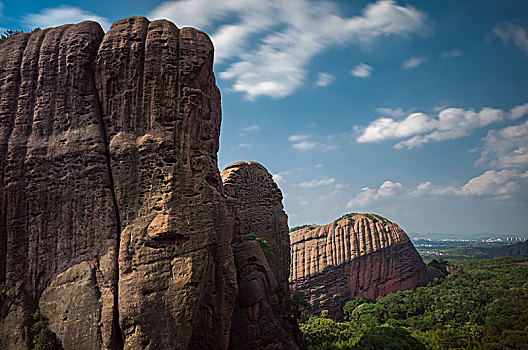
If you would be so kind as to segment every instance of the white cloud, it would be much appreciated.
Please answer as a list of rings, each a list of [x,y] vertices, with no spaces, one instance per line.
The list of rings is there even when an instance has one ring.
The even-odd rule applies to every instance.
[[[376,108],[376,112],[381,115],[385,116],[389,116],[395,118],[399,118],[403,117],[406,113],[407,112],[404,112],[402,108]]]
[[[510,118],[513,119],[518,119],[528,114],[528,103],[524,103],[526,104],[516,106],[510,110]]]
[[[317,150],[323,152],[334,150],[338,148],[336,145],[327,143],[325,141],[321,141],[317,140],[322,138],[315,135],[309,134],[302,134],[298,135],[290,135],[288,138],[289,141],[293,142],[292,146],[296,149],[303,151],[312,150],[312,149]],[[325,137],[330,139],[331,137]]]
[[[468,181],[460,190],[460,195],[471,196],[496,196],[500,199],[506,199],[520,187],[516,180],[522,179],[522,174],[515,170],[503,170],[499,171],[489,170],[483,174]]]
[[[249,148],[253,146],[255,144],[251,143],[241,143],[240,142],[239,147],[244,148]]]
[[[394,182],[389,180],[385,181],[378,189],[366,187],[362,188],[360,192],[349,201],[347,205],[348,208],[357,207],[364,207],[379,201],[388,201],[401,198],[411,200],[417,197],[434,196],[457,197],[492,197],[499,200],[511,199],[512,195],[528,182],[528,171],[523,172],[516,170],[510,170],[506,169],[501,171],[493,170],[489,170],[478,176],[472,178],[459,188],[452,185],[434,185],[431,181],[422,182],[415,188],[408,188],[398,182]]]
[[[311,59],[331,46],[367,42],[381,36],[397,35],[406,36],[422,32],[425,27],[426,14],[411,6],[400,6],[393,0],[380,0],[365,7],[360,15],[351,17],[343,17],[337,5],[332,1],[296,0],[287,1],[277,0],[264,1],[258,0],[180,0],[172,2],[164,2],[149,14],[151,19],[164,18],[174,21],[178,26],[189,26],[207,28],[215,45],[217,62],[230,62],[228,66],[219,73],[220,78],[231,81],[231,91],[243,93],[249,101],[261,96],[277,98],[288,96],[303,84],[307,73],[307,66]],[[237,19],[227,24],[221,23],[233,18]]]
[[[279,173],[272,175],[274,181],[278,183],[281,182],[286,182],[284,178],[284,176]]]
[[[295,148],[303,151],[312,149],[317,145],[315,142],[305,141],[299,141],[301,142],[294,143],[293,146]]]
[[[401,121],[398,121],[392,118],[383,117],[374,121],[364,129],[362,133],[356,140],[360,143],[373,142],[390,139],[403,138],[416,134],[432,130],[435,128],[435,120],[422,113],[413,113]]]
[[[252,131],[256,131],[260,129],[261,128],[257,125],[249,125],[251,126],[244,127],[243,126],[242,131],[248,132]]]
[[[493,29],[493,33],[500,38],[503,42],[507,42],[512,41],[514,45],[518,47],[522,51],[526,54],[528,54],[528,36],[526,28],[520,26],[509,22],[504,22],[496,25]]]
[[[457,108],[448,108],[441,110],[436,118],[431,117],[423,113],[413,113],[401,120],[394,118],[382,117],[375,120],[366,127],[355,127],[361,132],[356,141],[360,143],[377,142],[385,140],[408,138],[394,145],[395,149],[419,147],[428,142],[455,139],[468,135],[471,130],[489,125],[489,124],[502,121],[508,118],[515,119],[528,111],[526,104],[512,108],[510,112],[487,107],[483,108],[478,112]]]
[[[332,75],[328,73],[324,72],[319,72],[317,78],[315,85],[317,86],[324,87],[330,85],[335,79],[336,78]]]
[[[350,71],[350,74],[356,77],[361,78],[366,78],[371,76],[371,73],[373,69],[374,68],[364,63],[361,63],[357,65]]]
[[[381,199],[385,199],[394,197],[402,191],[403,187],[401,183],[386,180],[378,189],[366,187],[362,188],[360,192],[347,203],[347,208],[360,207],[364,207],[368,205]]]
[[[521,124],[513,126],[509,126],[500,130],[490,130],[484,139],[484,144],[481,150],[481,155],[476,164],[489,163],[492,167],[499,168],[523,168],[528,167],[528,120]]]
[[[88,20],[96,21],[102,26],[104,30],[108,30],[110,26],[110,23],[108,19],[77,7],[66,5],[60,5],[59,7],[53,8],[45,8],[39,13],[25,15],[22,19],[22,23],[31,28],[38,27],[45,28],[63,25],[64,24],[69,24],[76,23]]]
[[[317,169],[319,168],[323,168],[324,167],[323,164],[317,164],[313,167]]]
[[[441,196],[458,194],[458,190],[453,186],[438,186],[434,185],[429,181],[426,182],[423,182],[418,185],[417,188],[409,192],[408,191],[408,195],[412,197],[416,197],[428,195],[432,195],[434,196],[439,195]]]
[[[299,135],[290,135],[288,138],[289,141],[296,142],[302,141],[306,140],[312,136],[308,134],[301,134]]]
[[[407,60],[402,63],[402,68],[408,70],[412,69],[417,67],[423,63],[427,60],[425,57],[413,57]]]
[[[458,57],[462,56],[463,52],[459,49],[454,49],[452,50],[443,52],[440,56],[442,59],[446,59]]]
[[[301,182],[298,186],[305,188],[311,188],[323,186],[327,186],[331,184],[335,183],[335,179],[326,177],[325,178],[318,180],[314,179],[309,181]]]

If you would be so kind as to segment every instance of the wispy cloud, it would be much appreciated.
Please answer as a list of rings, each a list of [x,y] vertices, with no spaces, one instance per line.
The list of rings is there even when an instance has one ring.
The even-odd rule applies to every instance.
[[[260,129],[259,125],[249,125],[251,126],[243,127],[241,130],[245,132],[256,131]]]
[[[402,69],[408,70],[413,69],[417,67],[423,63],[427,60],[425,57],[412,57],[402,63]]]
[[[463,52],[459,49],[451,49],[453,50],[443,52],[440,56],[442,59],[446,59],[458,57],[462,56]]]
[[[516,119],[527,113],[528,109],[525,104],[512,108],[509,112],[497,109],[487,107],[483,108],[478,112],[459,108],[448,108],[441,110],[436,118],[431,117],[423,113],[412,113],[402,120],[398,120],[394,118],[382,117],[375,120],[366,127],[355,127],[361,134],[355,139],[359,143],[363,143],[376,142],[393,139],[407,139],[394,145],[395,149],[409,148],[419,147],[428,142],[455,139],[468,135],[471,130],[508,119]]]
[[[59,7],[53,8],[45,8],[39,13],[25,15],[22,19],[22,23],[31,28],[38,27],[45,28],[74,23],[90,20],[98,22],[102,26],[104,30],[108,30],[110,26],[110,23],[108,19],[77,7],[66,5],[60,5]]]
[[[212,39],[215,45],[217,61],[229,64],[219,74],[220,78],[231,82],[230,91],[243,93],[248,100],[253,100],[261,96],[280,98],[290,95],[303,84],[306,78],[308,64],[314,56],[326,50],[329,46],[353,43],[358,44],[371,41],[377,37],[394,35],[405,36],[421,33],[425,27],[426,15],[421,11],[409,5],[402,6],[393,0],[380,0],[365,7],[360,15],[349,17],[342,16],[338,5],[332,1],[298,0],[287,1],[273,0],[268,1],[254,0],[237,1],[227,0],[181,0],[172,2],[163,2],[149,14],[150,19],[165,18],[172,20],[179,26],[189,25],[206,29],[212,33]],[[228,18],[237,18],[235,22],[222,24]]]
[[[239,147],[244,148],[249,148],[253,146],[255,144],[251,143],[241,143],[240,142]]]
[[[305,188],[312,188],[316,187],[327,186],[332,184],[335,183],[335,178],[332,178],[326,177],[324,178],[319,180],[315,179],[308,181],[303,182],[298,185],[299,186]]]
[[[324,72],[319,72],[315,84],[316,86],[325,87],[331,84],[335,79],[336,78],[332,75],[328,73]]]
[[[286,182],[284,176],[279,173],[275,174],[272,175],[274,181],[278,183],[281,183]]]
[[[297,135],[290,135],[287,140],[293,143],[293,148],[303,151],[313,150],[317,150],[323,152],[334,150],[338,148],[338,146],[333,144],[327,143],[323,140],[320,141],[319,139],[323,139],[326,137],[319,137],[315,135],[311,134],[301,134]]]
[[[498,37],[505,43],[510,41],[522,51],[526,54],[528,54],[528,36],[526,28],[519,25],[508,22],[504,22],[496,25],[493,29],[493,33]]]
[[[381,115],[396,118],[400,118],[407,114],[402,108],[376,108],[376,112]]]
[[[378,189],[366,187],[362,188],[360,192],[350,200],[347,204],[347,208],[359,207],[363,207],[384,198],[391,198],[395,196],[401,192],[403,187],[401,183],[386,180]]]
[[[459,187],[451,185],[435,185],[429,181],[423,182],[414,188],[408,188],[401,183],[388,180],[383,182],[379,188],[373,188],[365,187],[357,194],[349,200],[346,206],[350,208],[357,207],[364,207],[380,201],[389,201],[397,199],[412,199],[418,197],[432,196],[455,197],[491,197],[498,200],[505,200],[509,199],[522,187],[528,185],[528,171],[523,171],[505,169],[503,170],[487,170],[482,174],[472,178],[463,185]]]
[[[356,77],[361,78],[366,78],[371,76],[371,73],[374,68],[364,63],[361,63],[357,65],[350,71],[350,74]]]
[[[481,155],[476,164],[486,163],[495,168],[521,168],[526,169],[528,166],[528,120],[518,125],[509,126],[499,130],[490,130],[484,139],[484,145],[480,149]]]

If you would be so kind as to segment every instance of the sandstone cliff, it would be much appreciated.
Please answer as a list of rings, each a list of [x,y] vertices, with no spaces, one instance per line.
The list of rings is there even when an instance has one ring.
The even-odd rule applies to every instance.
[[[228,344],[232,312],[237,292],[236,272],[231,246],[233,222],[228,213],[216,160],[221,119],[220,96],[212,73],[213,47],[205,33],[189,28],[179,29],[168,21],[150,22],[144,18],[128,18],[115,23],[105,36],[98,23],[88,22],[48,29],[32,34],[19,34],[0,45],[0,287],[0,349],[24,349],[32,346],[32,314],[38,309],[65,349],[225,349]]]
[[[371,299],[399,290],[409,289],[425,284],[429,279],[427,269],[423,261],[405,233],[399,226],[379,216],[370,214],[348,214],[332,223],[314,228],[308,227],[290,233],[291,247],[291,258],[290,285],[293,292],[304,292],[308,301],[313,305],[312,313],[318,313],[323,310],[328,310],[332,314],[339,314],[344,303],[354,297],[363,297]]]
[[[288,285],[290,262],[290,244],[288,224],[288,218],[284,210],[282,202],[283,197],[281,192],[271,175],[264,166],[254,161],[246,162],[240,161],[226,167],[221,174],[225,193],[235,218],[234,236],[239,239],[246,234],[254,233],[268,242],[271,253],[268,258],[271,268],[280,283],[287,289]]]
[[[282,193],[266,168],[256,162],[241,162],[227,166],[221,173],[228,204],[235,221],[233,249],[236,263],[239,293],[236,300],[231,331],[230,349],[293,349],[297,348],[286,331],[281,327],[289,322],[289,313],[288,306],[289,294],[288,279],[290,263],[290,251],[287,218],[282,206]],[[251,233],[267,242],[270,247],[263,249],[257,241],[244,241],[244,236]]]

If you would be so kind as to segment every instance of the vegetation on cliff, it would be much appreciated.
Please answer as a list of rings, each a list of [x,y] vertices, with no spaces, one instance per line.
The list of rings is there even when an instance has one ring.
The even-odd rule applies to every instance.
[[[7,40],[13,36],[17,34],[25,33],[21,30],[13,30],[9,29],[4,31],[4,34],[0,35],[0,44],[4,43]],[[29,32],[32,33],[42,30],[41,29],[40,27],[36,27]]]
[[[449,275],[417,289],[397,292],[378,298],[376,302],[357,298],[350,301],[345,305],[343,312],[343,320],[336,321],[327,317],[324,312],[318,317],[312,316],[301,321],[301,330],[309,349],[359,349],[380,348],[372,345],[381,339],[402,338],[391,343],[390,349],[417,349],[419,342],[428,349],[528,349],[528,314],[525,309],[528,304],[528,259],[522,258],[503,257],[490,260],[468,260],[457,264],[463,267],[464,273]]]

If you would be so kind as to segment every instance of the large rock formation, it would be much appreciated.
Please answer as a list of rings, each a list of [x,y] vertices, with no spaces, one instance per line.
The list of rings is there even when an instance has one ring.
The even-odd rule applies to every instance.
[[[0,283],[4,286],[1,298],[0,341],[2,349],[23,349],[32,345],[32,315],[38,307],[49,320],[50,326],[62,341],[64,348],[117,348],[121,338],[117,325],[118,272],[116,262],[119,246],[119,230],[106,144],[95,84],[94,65],[99,45],[104,33],[96,22],[84,22],[45,30],[32,34],[19,34],[0,45],[0,233]]]
[[[271,175],[264,166],[255,161],[246,162],[240,161],[226,167],[221,173],[224,189],[228,199],[229,206],[232,210],[235,220],[234,237],[240,239],[247,234],[252,233],[268,242],[270,253],[268,257],[271,268],[278,280],[286,290],[288,285],[290,262],[290,244],[288,224],[288,218],[284,210],[282,202],[283,197],[281,192]]]
[[[282,193],[266,168],[256,162],[241,162],[227,166],[221,173],[228,204],[235,221],[233,248],[236,264],[239,293],[236,300],[231,331],[230,349],[295,349],[296,346],[281,325],[290,322],[288,306],[289,295],[288,276],[290,261],[290,251],[287,218],[282,206]],[[248,241],[243,239],[247,234],[252,234],[267,241],[269,247],[263,249],[256,240]]]
[[[371,299],[399,290],[414,288],[424,284],[429,280],[427,268],[406,234],[399,226],[380,216],[369,214],[349,214],[325,226],[303,228],[290,233],[292,262],[290,274],[290,286],[294,292],[303,292],[313,307],[312,312],[317,313],[326,309],[333,315],[338,315],[346,302],[354,297],[363,297]]]
[[[221,119],[220,96],[212,73],[213,47],[206,34],[190,28],[179,29],[168,21],[150,22],[144,18],[128,18],[115,23],[105,36],[98,23],[88,22],[48,29],[32,34],[18,34],[0,46],[0,349],[24,349],[32,346],[32,314],[38,309],[65,349],[225,349],[228,344],[232,312],[237,292],[236,272],[231,246],[233,222],[228,213],[216,159]]]

